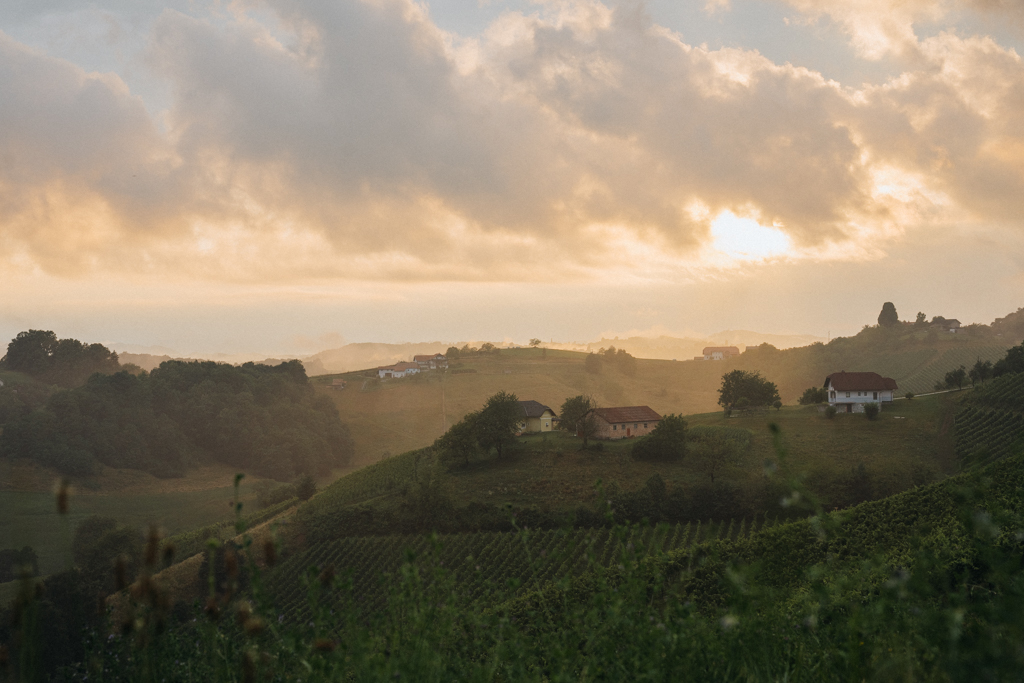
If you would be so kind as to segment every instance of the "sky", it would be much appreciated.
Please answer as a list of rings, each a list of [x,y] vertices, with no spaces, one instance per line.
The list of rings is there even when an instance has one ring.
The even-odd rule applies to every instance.
[[[6,0],[0,4],[0,340],[30,327],[133,350],[301,356],[348,342],[585,340],[634,334],[701,335],[729,329],[835,337],[874,323],[883,302],[891,300],[904,320],[924,312],[985,324],[1024,305],[1024,5],[1020,0],[413,0]]]

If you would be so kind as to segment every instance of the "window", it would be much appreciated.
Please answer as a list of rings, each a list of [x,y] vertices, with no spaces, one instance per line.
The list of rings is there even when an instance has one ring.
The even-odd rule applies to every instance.
[[[849,392],[846,392],[846,396],[847,398],[851,397],[851,392],[847,391]]]
[[[648,423],[644,423],[643,425],[646,430],[648,427]]]
[[[612,427],[613,431],[617,430],[617,425],[614,425],[613,423]]]
[[[633,427],[635,430],[638,426],[638,423],[634,423]]]
[[[873,399],[876,400],[878,399],[878,392],[873,392]]]

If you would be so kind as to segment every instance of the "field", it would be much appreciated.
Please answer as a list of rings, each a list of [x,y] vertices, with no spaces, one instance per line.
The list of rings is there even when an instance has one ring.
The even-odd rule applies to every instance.
[[[716,481],[738,488],[744,496],[756,496],[763,487],[766,463],[775,459],[768,422],[778,423],[788,455],[788,466],[827,500],[839,495],[835,486],[862,465],[874,496],[879,497],[942,478],[956,471],[951,430],[952,402],[947,396],[931,396],[908,401],[896,401],[873,422],[860,415],[839,415],[828,421],[817,407],[792,407],[728,418],[720,412],[686,416],[689,424],[737,428],[750,432],[751,448],[723,469]],[[638,462],[630,458],[631,441],[603,442],[601,451],[581,451],[578,439],[563,432],[521,436],[518,448],[501,463],[490,457],[453,469],[443,479],[450,496],[461,504],[476,502],[494,505],[534,506],[564,512],[596,499],[595,481],[622,491],[636,490],[657,472],[670,488],[690,489],[711,483],[687,458],[678,464]],[[317,497],[318,504],[350,504],[394,493],[426,468],[425,456],[410,453],[385,460],[338,481]]]
[[[327,389],[333,376],[314,378],[318,385],[333,399],[353,432],[357,465],[370,464],[392,455],[427,446],[467,412],[479,409],[488,397],[501,390],[514,392],[521,400],[534,399],[557,410],[566,398],[580,394],[591,394],[601,406],[647,405],[661,414],[699,414],[717,410],[718,390],[723,374],[734,369],[756,371],[777,384],[784,404],[792,405],[809,386],[821,386],[826,375],[837,370],[872,371],[895,378],[902,392],[927,393],[950,370],[962,364],[970,367],[977,359],[994,360],[1003,356],[1006,347],[992,345],[992,339],[973,340],[941,338],[929,344],[920,342],[910,348],[837,340],[832,344],[780,350],[754,348],[736,358],[718,362],[655,360],[638,359],[636,375],[630,376],[608,366],[599,374],[588,374],[583,367],[584,353],[536,349],[506,349],[495,355],[478,355],[456,362],[446,373],[432,372],[396,380],[379,380],[356,372],[338,376],[349,379],[346,390]]]
[[[65,569],[70,561],[70,546],[75,528],[80,521],[91,515],[109,516],[124,524],[144,529],[154,522],[170,534],[232,519],[233,473],[224,467],[204,468],[181,480],[160,481],[147,475],[133,476],[129,473],[108,470],[107,476],[93,481],[94,491],[83,488],[73,490],[67,516],[57,517],[54,490],[55,475],[39,468],[26,467],[19,463],[5,463],[6,483],[21,483],[21,490],[0,490],[0,548],[20,548],[26,545],[33,547],[39,556],[41,573],[48,574]],[[254,499],[253,485],[257,482],[247,479],[242,482],[242,500],[252,507]]]

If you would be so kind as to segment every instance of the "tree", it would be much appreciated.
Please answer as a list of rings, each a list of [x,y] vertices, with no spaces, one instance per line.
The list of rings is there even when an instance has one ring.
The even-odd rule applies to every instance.
[[[969,377],[973,387],[978,381],[983,383],[992,376],[993,366],[991,361],[981,361],[979,358],[969,372]]]
[[[960,367],[946,373],[944,380],[946,387],[951,388],[955,385],[958,389],[962,389],[963,384],[967,376],[966,368],[962,365]]]
[[[602,369],[602,363],[601,356],[592,352],[586,356],[585,363],[585,370],[591,374],[600,374]]]
[[[716,476],[728,462],[733,461],[739,456],[742,445],[733,439],[728,438],[723,430],[699,427],[691,430],[689,448],[687,455],[688,460],[692,462],[695,469],[709,477],[712,485]]]
[[[719,389],[720,397],[718,403],[726,409],[749,407],[762,407],[769,406],[780,399],[776,384],[761,377],[760,373],[740,370],[735,370],[723,375],[722,387]]]
[[[480,346],[480,353],[498,353],[499,350],[494,344],[489,342],[486,342]]]
[[[681,415],[670,414],[662,418],[650,434],[636,441],[632,448],[632,458],[639,460],[677,461],[682,459],[686,452],[686,433],[687,423]]]
[[[927,323],[927,315],[922,312],[918,312],[916,318],[915,323],[914,323],[916,327],[924,327]]]
[[[597,432],[598,426],[596,419],[592,412],[597,406],[596,402],[592,397],[585,395],[579,395],[565,400],[560,409],[561,418],[559,424],[559,428],[574,434],[583,439],[582,447],[586,449],[589,439],[594,437]]]
[[[460,354],[460,350],[455,346],[451,346],[446,350],[445,355],[448,360],[457,360]]]
[[[453,461],[461,460],[463,465],[468,465],[471,457],[477,454],[480,448],[477,432],[477,421],[479,416],[479,412],[471,412],[465,416],[458,422],[450,427],[447,432],[436,440],[432,446],[440,452],[442,460]]]
[[[516,395],[505,391],[500,391],[488,399],[476,420],[476,432],[478,441],[484,450],[496,449],[498,457],[502,459],[504,447],[513,442],[523,421],[523,412]]]
[[[535,348],[539,347],[542,342],[539,338],[532,338],[529,342],[529,346],[533,348]]]
[[[894,304],[890,302],[885,302],[878,317],[878,324],[883,327],[890,327],[899,324],[899,318]]]
[[[823,387],[810,387],[804,392],[798,400],[799,405],[811,405],[824,403],[828,401],[828,391]]]

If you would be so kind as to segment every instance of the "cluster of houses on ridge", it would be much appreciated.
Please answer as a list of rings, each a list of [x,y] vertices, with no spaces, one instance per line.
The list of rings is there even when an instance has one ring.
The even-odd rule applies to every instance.
[[[898,387],[894,380],[872,372],[851,372],[841,371],[827,376],[823,385],[827,392],[828,404],[840,412],[861,413],[867,403],[887,404],[892,402]],[[597,439],[631,438],[650,434],[662,417],[648,406],[627,406],[623,407],[597,408],[593,410],[598,426]],[[425,371],[448,368],[445,354],[437,353],[432,355],[415,355],[412,362],[403,362],[377,368],[378,378],[399,378]],[[522,433],[551,432],[559,419],[553,409],[535,400],[519,401],[523,414]],[[695,357],[695,360],[719,360],[739,355],[738,347],[705,347],[703,356]]]
[[[851,372],[841,371],[827,376],[824,383],[828,399],[828,404],[840,412],[853,413],[862,413],[867,403],[887,404],[893,401],[898,388],[896,381],[873,372]],[[652,432],[661,419],[660,415],[648,406],[629,406],[625,407],[596,408],[592,412],[596,419],[598,428],[594,438],[614,440],[644,436]],[[520,433],[552,432],[559,418],[553,409],[535,400],[519,401],[523,416]]]
[[[596,408],[591,411],[596,419],[597,431],[594,438],[611,440],[648,435],[654,429],[662,417],[648,406],[627,406],[629,407]],[[524,420],[521,424],[521,433],[549,432],[553,430],[558,418],[553,409],[536,401],[519,401]]]
[[[378,379],[390,378],[400,378],[426,371],[447,368],[448,364],[446,356],[440,353],[435,354],[415,355],[412,362],[400,362],[396,364],[377,368]]]

